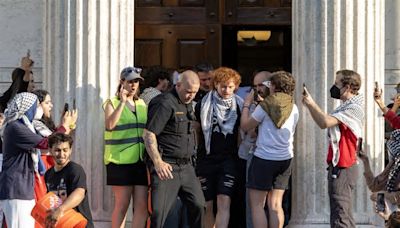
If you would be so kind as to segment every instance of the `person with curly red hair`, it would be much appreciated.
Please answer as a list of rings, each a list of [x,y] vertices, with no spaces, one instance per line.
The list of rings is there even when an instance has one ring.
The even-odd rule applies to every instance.
[[[237,71],[225,67],[221,67],[213,71],[212,90],[205,95],[201,101],[197,103],[195,110],[196,118],[200,122],[202,134],[204,137],[204,142],[199,148],[198,153],[197,174],[200,180],[206,201],[206,227],[227,227],[229,222],[231,201],[237,181],[237,170],[236,166],[238,158],[238,140],[240,121],[240,115],[243,102],[241,98],[234,94],[241,82],[241,77]],[[217,199],[217,213],[215,219],[213,212],[213,200]]]

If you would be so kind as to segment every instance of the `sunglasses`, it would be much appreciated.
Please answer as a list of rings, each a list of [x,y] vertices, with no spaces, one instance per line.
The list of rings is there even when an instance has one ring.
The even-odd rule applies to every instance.
[[[143,71],[142,70],[141,68],[131,67],[127,67],[129,68],[125,68],[123,71],[124,74],[128,74],[134,72],[138,74],[139,74]]]

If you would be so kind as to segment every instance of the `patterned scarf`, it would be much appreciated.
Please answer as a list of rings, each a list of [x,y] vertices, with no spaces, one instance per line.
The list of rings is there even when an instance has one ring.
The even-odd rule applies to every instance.
[[[233,134],[233,130],[238,116],[237,106],[242,107],[243,101],[239,96],[235,95],[227,99],[221,98],[217,92],[218,91],[213,90],[206,94],[202,100],[201,107],[200,117],[201,121],[201,125],[205,141],[206,153],[210,155],[210,147],[212,130],[213,122],[213,116],[217,116],[217,122],[220,128],[222,133],[226,136],[228,134]]]
[[[36,110],[38,98],[35,94],[26,92],[18,94],[11,100],[7,106],[7,108],[4,113],[5,117],[4,123],[0,130],[1,137],[3,138],[4,130],[8,124],[14,121],[19,121],[23,123],[31,131],[36,134],[36,132],[32,123]],[[32,159],[34,164],[34,168],[36,172],[39,172],[39,160],[40,156],[39,155],[38,150],[33,150],[31,154]]]
[[[400,130],[396,130],[394,131],[393,131],[390,138],[387,143],[387,148],[389,152],[389,153],[394,160],[394,164],[391,168],[389,174],[386,186],[388,192],[398,191],[399,178],[400,168]]]
[[[362,133],[364,116],[364,99],[362,95],[355,95],[343,103],[334,110],[331,115],[347,126],[357,138],[362,137]],[[339,124],[335,126],[328,129],[328,136],[333,152],[332,165],[336,166],[339,161],[340,156],[339,149],[339,143],[341,135],[340,129],[339,128]]]

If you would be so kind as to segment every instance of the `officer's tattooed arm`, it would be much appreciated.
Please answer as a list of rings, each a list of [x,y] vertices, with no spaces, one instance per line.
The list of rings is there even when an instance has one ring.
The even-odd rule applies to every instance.
[[[153,163],[158,163],[156,162],[162,161],[160,154],[158,150],[158,146],[156,136],[153,132],[149,131],[146,129],[144,129],[143,133],[143,137],[145,145],[147,152],[151,159],[152,159]]]
[[[144,129],[143,136],[147,152],[152,160],[154,165],[155,170],[157,173],[158,177],[162,180],[171,179],[173,178],[172,171],[172,166],[169,164],[163,161],[158,150],[158,146],[156,136],[153,132]]]

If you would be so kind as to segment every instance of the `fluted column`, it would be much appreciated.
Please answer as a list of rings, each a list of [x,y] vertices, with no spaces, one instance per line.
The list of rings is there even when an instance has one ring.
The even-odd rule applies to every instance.
[[[395,93],[394,87],[395,89],[396,84],[400,83],[400,1],[396,0],[386,0],[385,3],[385,88],[387,92],[385,95],[385,100],[387,103],[394,102],[389,99],[391,99]]]
[[[95,221],[110,221],[111,217],[112,203],[111,189],[105,184],[105,168],[103,164],[103,147],[104,113],[101,106],[104,101],[115,93],[117,88],[120,70],[124,67],[133,64],[134,24],[134,0],[67,0],[63,1],[45,0],[44,59],[44,88],[50,91],[54,105],[54,114],[55,120],[59,119],[64,102],[69,102],[71,109],[73,99],[76,99],[76,104],[79,111],[79,117],[75,137],[73,160],[81,164],[86,171],[91,210]],[[97,223],[96,228],[102,224]]]
[[[371,165],[375,173],[383,169],[383,139],[384,135],[383,126],[383,120],[373,99],[374,81],[384,84],[384,1],[376,0],[355,1],[351,0],[338,1],[324,0],[295,0],[292,5],[293,25],[293,54],[293,74],[297,81],[297,98],[300,108],[300,120],[297,128],[296,145],[296,154],[293,178],[292,210],[291,227],[329,227],[329,203],[327,185],[326,157],[327,153],[327,131],[319,128],[312,119],[307,109],[301,105],[302,82],[306,84],[308,89],[323,111],[330,112],[340,103],[330,98],[329,89],[334,82],[336,70],[349,69],[357,71],[362,77],[361,93],[365,95],[365,106],[364,141],[369,155],[372,159]],[[363,175],[363,165],[359,164],[359,179],[357,183],[353,205],[354,216],[358,225],[366,225],[383,224],[375,215]]]

